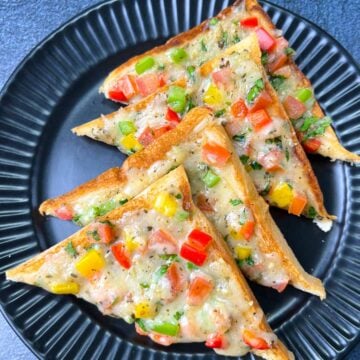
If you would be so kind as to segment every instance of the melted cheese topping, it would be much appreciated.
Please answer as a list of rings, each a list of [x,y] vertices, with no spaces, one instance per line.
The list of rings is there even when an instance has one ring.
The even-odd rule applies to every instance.
[[[250,348],[242,341],[242,332],[246,329],[253,329],[270,344],[276,339],[275,335],[257,331],[263,313],[254,311],[253,304],[243,292],[229,265],[211,250],[212,244],[208,249],[208,257],[203,265],[198,267],[188,262],[178,254],[183,243],[187,241],[189,233],[197,226],[196,220],[179,221],[165,216],[153,209],[140,209],[135,211],[127,212],[119,219],[111,222],[115,237],[114,242],[110,245],[92,239],[92,247],[76,246],[70,254],[65,247],[57,253],[48,255],[47,260],[36,273],[33,278],[27,280],[52,292],[54,284],[77,284],[78,288],[77,296],[95,304],[102,313],[123,319],[130,323],[135,321],[142,332],[148,335],[154,340],[166,345],[179,342],[204,342],[213,334],[222,335],[227,345],[224,349],[217,349],[221,353],[229,355],[242,355],[248,352]],[[88,278],[78,268],[78,261],[95,249],[103,261],[103,265]],[[111,245],[126,244],[130,236],[133,246],[127,253],[132,265],[128,270],[118,262],[111,249]],[[211,286],[210,292],[195,304],[193,297],[199,295],[190,293],[189,286],[197,278],[205,279]],[[150,239],[158,229],[167,233],[175,240],[172,246],[174,251],[170,253],[160,245],[154,246]],[[174,184],[169,192],[176,201],[178,209],[182,208],[181,194]],[[168,273],[169,266],[176,266],[178,276],[175,284]],[[165,336],[166,328],[171,327],[172,333]],[[92,227],[84,229],[90,237]]]
[[[292,197],[297,195],[306,197],[307,203],[303,212],[308,213],[313,210],[318,213],[318,207],[312,190],[309,186],[302,164],[295,152],[295,144],[292,137],[292,130],[288,121],[273,114],[270,123],[259,130],[255,129],[248,116],[244,119],[236,121],[236,132],[232,131],[235,149],[246,167],[259,193],[272,205],[288,209],[290,205],[289,200],[284,204],[270,193],[278,186],[289,186]],[[222,112],[216,121],[225,126],[235,121],[231,111],[231,105],[240,99],[246,101],[248,94],[260,79],[264,81],[261,69],[251,57],[246,49],[226,56],[212,64],[212,72],[206,76],[201,76],[199,71],[197,71],[194,84],[188,88],[188,95],[196,105],[207,105],[205,95],[211,86],[215,86],[212,74],[226,70],[230,71],[230,79],[225,86],[220,85],[216,86],[216,91],[221,99],[210,105],[216,113]],[[116,120],[108,122],[107,128],[109,133],[115,133],[119,134],[118,127],[119,122],[129,118],[133,120],[136,127],[136,137],[140,136],[146,128],[154,129],[167,123],[166,116],[168,108],[167,100],[165,92],[158,92],[154,102],[150,102],[146,108],[135,116],[126,113],[126,108],[120,111],[116,116]],[[267,168],[272,156],[276,156],[277,170]],[[128,152],[117,139],[111,144],[117,146],[121,151]],[[103,141],[108,142],[106,136]]]

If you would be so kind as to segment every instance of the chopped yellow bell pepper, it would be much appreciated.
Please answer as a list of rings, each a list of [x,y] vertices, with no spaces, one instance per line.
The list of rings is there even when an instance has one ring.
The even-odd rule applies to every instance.
[[[280,183],[273,188],[269,195],[269,198],[271,202],[282,208],[287,208],[291,203],[293,199],[294,195],[293,191],[289,184],[285,183]]]
[[[235,252],[239,260],[244,260],[248,258],[251,254],[251,248],[240,246],[236,246],[235,248]]]
[[[211,105],[218,105],[222,103],[223,101],[223,95],[219,88],[217,87],[213,84],[211,84],[205,92],[204,95],[203,100],[206,104]]]
[[[154,209],[160,213],[164,215],[169,217],[173,217],[177,211],[178,206],[177,202],[173,196],[166,192],[162,192],[156,197],[154,205]]]
[[[135,318],[150,318],[154,317],[155,313],[154,309],[149,302],[145,301],[144,301],[135,305],[135,309],[134,312]]]
[[[51,284],[50,291],[55,294],[76,294],[79,292],[80,288],[80,286],[76,283],[72,281],[68,282]]]
[[[134,152],[140,151],[143,147],[139,142],[136,137],[134,133],[131,133],[121,138],[120,143],[126,150]]]
[[[125,232],[125,237],[124,235],[125,241],[125,246],[128,251],[131,252],[135,251],[140,245],[139,243],[135,241],[134,237],[126,231]]]
[[[98,251],[94,249],[91,249],[79,259],[75,265],[76,270],[83,276],[89,278],[90,278],[98,272],[102,270],[105,265],[105,260],[102,254]]]

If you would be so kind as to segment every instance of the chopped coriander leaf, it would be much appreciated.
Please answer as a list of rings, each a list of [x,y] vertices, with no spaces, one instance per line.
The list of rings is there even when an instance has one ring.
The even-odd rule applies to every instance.
[[[218,42],[218,46],[221,50],[222,49],[228,45],[228,33],[226,31],[222,31],[221,34],[220,38]]]
[[[179,319],[183,316],[184,312],[182,311],[177,311],[174,315],[175,320],[181,320]]]
[[[75,257],[79,254],[77,252],[73,245],[72,241],[69,241],[65,248],[65,250],[70,256]]]
[[[112,200],[109,201],[104,203],[93,207],[94,211],[94,216],[97,217],[102,216],[111,211],[115,209],[116,205]]]
[[[245,155],[241,155],[240,158],[240,159],[242,163],[242,164],[247,165],[249,160],[249,156]]]
[[[247,102],[250,104],[252,104],[256,98],[264,88],[265,86],[263,79],[259,78],[261,79],[256,80],[254,85],[250,90],[247,96]]]
[[[317,213],[314,207],[310,206],[307,212],[307,216],[312,219],[314,219],[317,215]]]
[[[72,220],[74,223],[81,226],[82,225],[81,220],[81,216],[82,215],[78,214],[74,216]]]
[[[164,260],[171,261],[169,262],[176,261],[178,262],[179,260],[178,256],[175,254],[163,254],[158,256],[160,257],[160,258]]]
[[[146,283],[140,283],[140,286],[145,289],[150,287],[150,285]]]
[[[93,238],[96,241],[100,241],[100,237],[97,230],[96,229],[92,231],[88,231],[87,234],[88,236]]]
[[[287,147],[285,150],[285,156],[287,161],[289,161],[290,157],[289,149]]]
[[[175,198],[178,199],[182,199],[182,195],[183,194],[179,193],[175,195]]]
[[[265,143],[269,145],[272,144],[276,145],[279,149],[282,149],[283,147],[282,141],[282,137],[280,136],[276,136],[278,137],[270,138],[265,140]]]
[[[305,141],[307,140],[324,134],[326,129],[330,125],[332,121],[329,117],[320,118],[314,117],[307,117],[303,122],[303,123],[300,128],[300,131],[303,132],[303,140]]]
[[[253,170],[260,170],[262,169],[262,165],[256,161],[252,161],[251,160],[250,165]]]
[[[155,277],[158,279],[164,275],[165,275],[168,269],[169,265],[162,265],[156,270],[155,275]]]
[[[195,270],[199,268],[198,267],[192,263],[191,262],[187,262],[187,269],[191,270]]]
[[[212,18],[211,20],[210,18],[209,24],[212,26],[216,25],[219,21],[217,18]]]
[[[158,70],[162,71],[163,70],[165,69],[165,64],[159,64],[158,66]]]
[[[239,42],[240,42],[241,39],[240,38],[238,34],[239,33],[235,33],[235,34],[233,38],[232,43],[235,44]]]
[[[205,51],[206,53],[207,49],[206,45],[203,38],[200,43],[201,47],[201,49],[204,53]]]
[[[188,219],[190,215],[190,213],[186,211],[180,211],[176,214],[176,218],[180,221],[184,221]]]
[[[236,206],[244,203],[243,202],[243,201],[239,199],[230,199],[230,201],[229,201],[232,206]]]
[[[271,186],[270,182],[267,182],[265,186],[260,192],[261,197],[262,196],[265,196],[269,194]]]
[[[269,80],[271,84],[275,90],[279,91],[281,87],[286,79],[283,75],[271,75]]]
[[[244,144],[246,140],[247,134],[245,133],[241,134],[238,134],[233,136],[232,138],[233,140],[242,144]]]
[[[269,56],[267,52],[262,52],[261,58],[261,62],[263,66],[267,65],[268,61],[268,58]]]
[[[220,117],[225,114],[226,110],[227,109],[223,109],[216,111],[214,114],[215,117]]]
[[[255,262],[254,261],[250,255],[246,260],[245,260],[247,264],[251,266],[254,265]]]
[[[118,202],[120,203],[118,204],[123,205],[128,202],[128,199],[123,199]]]
[[[141,319],[136,319],[135,321],[140,328],[145,332],[147,332],[147,329],[145,324],[143,320]]]
[[[284,51],[287,56],[291,56],[295,54],[295,50],[290,47],[288,47],[284,49]]]
[[[193,108],[196,106],[193,101],[191,97],[189,96],[187,96],[186,106],[184,112],[182,113],[186,113],[188,112]]]
[[[193,66],[189,66],[185,69],[187,70],[187,75],[188,73],[189,79],[191,79],[193,81],[195,81],[195,67]]]

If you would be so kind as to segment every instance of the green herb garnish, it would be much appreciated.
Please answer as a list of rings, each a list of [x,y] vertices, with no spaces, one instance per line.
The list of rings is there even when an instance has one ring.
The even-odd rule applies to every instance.
[[[225,114],[226,110],[227,109],[223,109],[216,111],[214,114],[214,116],[218,118],[219,117],[220,117]]]
[[[243,201],[239,199],[230,199],[230,201],[229,201],[232,206],[236,206],[244,203],[243,202]]]
[[[65,248],[65,250],[70,256],[75,257],[79,254],[77,252],[73,245],[72,241],[69,241]]]
[[[271,75],[269,79],[271,84],[275,90],[279,91],[281,87],[286,79],[283,75]]]

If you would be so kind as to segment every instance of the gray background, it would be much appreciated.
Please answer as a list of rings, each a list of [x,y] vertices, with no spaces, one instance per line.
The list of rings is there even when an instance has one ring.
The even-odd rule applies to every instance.
[[[1,46],[0,57],[0,88],[2,88],[6,81],[17,65],[34,46],[51,32],[79,12],[97,3],[97,0],[0,0],[0,42]],[[359,28],[360,0],[351,1],[341,0],[272,0],[272,2],[282,6],[310,20],[315,23],[334,37],[347,49],[357,62],[359,62],[360,52],[359,43],[360,33]],[[22,343],[0,314],[0,360],[31,360],[35,358],[31,353]],[[350,360],[360,359],[360,344],[345,359]]]

